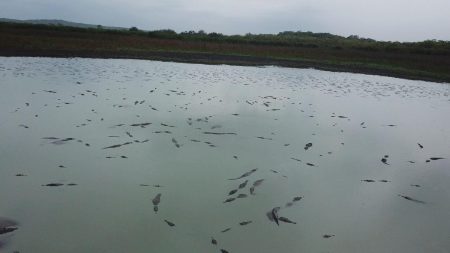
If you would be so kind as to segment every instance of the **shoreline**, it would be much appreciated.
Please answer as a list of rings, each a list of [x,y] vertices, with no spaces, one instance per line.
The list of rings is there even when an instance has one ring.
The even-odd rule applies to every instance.
[[[309,68],[326,71],[335,72],[342,72],[383,76],[413,80],[434,82],[441,83],[450,83],[446,78],[441,78],[430,76],[425,73],[420,75],[409,73],[407,69],[394,70],[377,68],[356,63],[352,64],[329,63],[325,62],[304,60],[282,59],[266,57],[224,54],[189,52],[163,51],[130,52],[110,51],[82,51],[60,50],[0,50],[0,56],[5,57],[39,57],[62,58],[74,58],[113,59],[131,59],[148,60],[168,62],[188,63],[214,65],[249,66],[272,66],[304,69]]]

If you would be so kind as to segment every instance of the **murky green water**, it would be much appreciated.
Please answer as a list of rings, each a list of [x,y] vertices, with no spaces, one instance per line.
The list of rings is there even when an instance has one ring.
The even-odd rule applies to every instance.
[[[0,58],[0,216],[18,221],[18,230],[0,235],[0,251],[44,253],[55,252],[218,252],[222,249],[233,252],[450,252],[450,85],[354,74],[270,67],[266,68],[199,65],[130,60],[58,59],[38,58]],[[270,221],[266,213],[279,206],[278,217],[285,217],[297,224]],[[152,201],[159,192],[161,196],[156,214]],[[227,196],[232,189],[239,189],[237,193]],[[211,244],[211,236],[217,240],[218,245]],[[64,184],[59,186],[44,186],[48,184]],[[237,199],[223,203],[232,196]],[[245,226],[238,223],[252,221]]]

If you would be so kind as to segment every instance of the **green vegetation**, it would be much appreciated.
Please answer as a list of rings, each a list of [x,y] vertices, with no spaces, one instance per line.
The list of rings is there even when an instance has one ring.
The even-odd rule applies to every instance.
[[[218,64],[261,65],[267,64],[292,67],[312,67],[326,70],[370,73],[414,79],[450,82],[450,42],[431,40],[420,42],[382,42],[355,36],[344,37],[326,33],[298,32],[287,31],[274,34],[225,35],[218,33],[207,33],[203,31],[191,31],[178,33],[172,30],[143,31],[135,27],[125,30],[103,29],[101,25],[94,28],[80,28],[60,26],[38,25],[10,23],[0,23],[0,55],[11,56],[19,56],[90,57],[113,58],[133,58]]]

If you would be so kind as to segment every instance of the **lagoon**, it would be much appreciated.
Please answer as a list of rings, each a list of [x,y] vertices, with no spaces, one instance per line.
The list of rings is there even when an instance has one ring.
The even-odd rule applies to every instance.
[[[273,67],[214,66],[138,60],[29,58],[25,57],[0,57],[0,216],[18,221],[18,230],[0,236],[0,251],[9,252],[190,252],[292,252],[450,252],[450,85],[368,75]],[[274,222],[270,213],[279,206],[278,215],[296,223]]]

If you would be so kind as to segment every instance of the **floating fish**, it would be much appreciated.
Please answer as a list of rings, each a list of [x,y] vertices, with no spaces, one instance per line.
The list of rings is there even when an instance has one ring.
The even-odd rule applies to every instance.
[[[242,221],[244,222],[240,222],[239,225],[244,226],[249,224],[253,222],[251,221]]]
[[[279,225],[279,221],[278,212],[280,209],[280,207],[276,207],[272,209],[270,213],[271,216],[270,216],[277,225]]]
[[[212,237],[211,238],[211,242],[213,245],[217,245],[218,243],[216,239]]]
[[[293,200],[294,202],[299,201],[304,197],[302,197],[296,196],[298,197],[294,197]]]
[[[407,200],[408,200],[418,203],[425,204],[425,202],[420,200],[415,199],[408,196],[403,195],[399,194],[397,195],[399,196]]]
[[[203,132],[203,134],[216,135],[237,135],[236,133],[230,132]]]
[[[158,205],[160,203],[161,193],[158,193],[152,201],[152,202],[154,205]]]
[[[235,200],[235,198],[229,198],[227,199],[222,203],[226,203],[231,202]]]
[[[239,198],[245,198],[248,196],[245,194],[240,194],[236,197]]]
[[[253,169],[241,175],[240,177],[229,179],[227,180],[236,180],[246,177],[250,176],[251,174],[257,171],[257,168]]]
[[[420,148],[423,149],[424,148],[422,144],[418,143],[417,143]]]
[[[245,188],[245,187],[247,184],[249,180],[246,180],[246,181],[242,183],[239,185],[239,189]]]
[[[11,219],[0,217],[0,235],[3,234],[10,233],[18,229],[18,223],[15,221]],[[1,248],[1,243],[0,246]]]
[[[253,185],[249,190],[250,194],[253,195],[254,195],[255,188]]]
[[[272,140],[272,138],[270,138],[260,136],[255,137],[260,139],[267,140]]]
[[[367,179],[365,179],[360,181],[364,182],[375,182],[375,180]]]
[[[130,126],[137,127],[140,126],[138,127],[144,128],[149,125],[153,123],[134,123],[136,124],[131,124]]]
[[[279,217],[278,220],[283,222],[293,224],[298,224],[296,222],[292,221],[289,219],[285,217]]]
[[[322,236],[323,238],[327,239],[335,236],[335,235],[326,234]]]
[[[59,183],[50,183],[48,184],[43,185],[41,186],[55,187],[63,186],[65,184]]]
[[[306,150],[307,150],[312,147],[313,144],[311,143],[307,143],[304,148]]]
[[[239,189],[233,189],[235,190],[231,190],[228,195],[232,195],[236,193],[238,190]]]
[[[231,230],[231,228],[227,228],[221,231],[221,233],[223,233],[227,232]]]
[[[123,144],[117,144],[115,145],[109,146],[107,147],[102,148],[104,149],[109,149],[121,147]]]
[[[428,159],[435,161],[433,160],[439,160],[444,159],[446,158],[438,157],[432,157]]]
[[[221,253],[230,253],[228,251],[224,249],[220,249]]]
[[[175,224],[165,219],[164,220],[170,227],[174,227],[175,225]]]
[[[254,187],[260,186],[264,180],[265,179],[258,179],[260,180],[256,180],[253,184]]]

